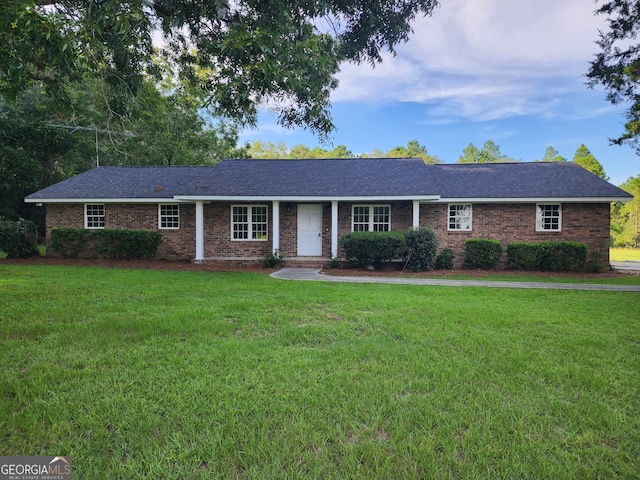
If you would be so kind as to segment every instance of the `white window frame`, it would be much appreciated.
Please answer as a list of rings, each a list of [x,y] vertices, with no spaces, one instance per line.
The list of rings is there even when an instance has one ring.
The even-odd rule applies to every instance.
[[[352,218],[351,232],[360,231],[368,231],[372,232],[377,231],[391,231],[391,205],[385,204],[354,204],[352,207]],[[356,214],[356,208],[368,208],[367,217],[367,222],[355,222]],[[384,215],[388,217],[387,221],[375,221],[377,215]],[[376,213],[375,208],[388,208],[387,213]],[[367,225],[367,230],[356,230],[356,225]],[[376,225],[386,225],[386,229],[379,230],[374,229]]]
[[[452,203],[447,205],[447,231],[472,231],[473,219],[473,204],[469,203]],[[466,222],[467,215],[463,215],[459,212],[463,212],[468,208],[468,225]],[[456,209],[452,216],[452,208]],[[454,226],[452,229],[452,222]]]
[[[101,229],[105,228],[105,204],[84,204],[84,220],[85,228],[90,229]],[[101,210],[101,213],[98,212]]]
[[[167,229],[176,230],[180,228],[180,204],[158,204],[158,229]],[[172,211],[169,214],[166,210],[170,207]],[[163,209],[165,210],[163,213]]]
[[[231,216],[230,220],[231,228],[231,241],[268,241],[269,216],[269,210],[267,205],[258,204],[254,205],[248,205],[239,204],[231,206]],[[238,222],[234,221],[234,210],[237,208],[247,208],[247,222]],[[258,208],[264,209],[265,218],[264,222],[253,222],[254,210]],[[235,238],[236,226],[239,225],[246,225],[247,238]],[[262,231],[256,230],[256,225],[264,225],[264,230]],[[256,236],[260,235],[260,238],[254,238],[254,234]],[[238,233],[244,232],[246,230],[239,230]]]
[[[536,232],[558,232],[562,231],[562,203],[537,203],[536,206]],[[557,206],[557,228],[546,228],[547,224],[553,227],[553,222],[548,223],[544,219],[552,219],[556,217],[555,215],[551,215],[543,208],[548,206]]]

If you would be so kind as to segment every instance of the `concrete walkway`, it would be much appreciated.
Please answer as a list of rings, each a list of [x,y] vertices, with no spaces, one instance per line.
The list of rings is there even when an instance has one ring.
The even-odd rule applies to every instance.
[[[616,270],[629,271],[634,271],[640,273],[640,261],[635,261],[629,260],[622,262],[611,262],[611,267]]]
[[[486,281],[466,280],[453,280],[441,279],[359,276],[337,276],[320,274],[321,269],[309,268],[284,268],[271,274],[273,278],[289,280],[337,282],[398,284],[473,287],[545,289],[581,290],[598,291],[617,291],[640,292],[640,285],[621,285],[599,284],[567,283],[529,282]]]

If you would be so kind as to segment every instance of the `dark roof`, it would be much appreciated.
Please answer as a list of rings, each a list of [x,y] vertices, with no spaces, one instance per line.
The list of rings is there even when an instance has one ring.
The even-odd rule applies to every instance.
[[[397,159],[266,160],[225,160],[214,166],[184,167],[133,166],[125,167],[99,167],[39,191],[26,198],[31,201],[83,199],[165,199],[181,196],[237,197],[244,196],[277,197],[378,197],[439,195],[443,198],[505,199],[512,198],[632,198],[629,194],[594,175],[572,162],[548,163],[458,164],[424,165],[421,159]]]

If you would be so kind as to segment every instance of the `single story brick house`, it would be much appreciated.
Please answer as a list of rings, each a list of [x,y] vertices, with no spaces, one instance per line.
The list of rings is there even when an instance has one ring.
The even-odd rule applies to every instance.
[[[47,240],[53,227],[66,227],[158,230],[163,236],[160,258],[201,262],[233,262],[240,264],[258,261],[278,249],[290,265],[321,265],[330,257],[344,256],[339,242],[340,236],[353,231],[406,231],[408,227],[431,225],[438,233],[441,248],[451,247],[456,255],[456,265],[461,265],[464,258],[464,243],[469,238],[488,238],[500,240],[505,248],[511,242],[576,241],[586,243],[591,251],[600,251],[608,264],[610,203],[630,201],[632,196],[571,162],[551,163],[450,164],[425,165],[421,159],[386,158],[382,159],[274,160],[225,160],[214,166],[142,166],[98,167],[29,195],[25,202],[46,204]]]

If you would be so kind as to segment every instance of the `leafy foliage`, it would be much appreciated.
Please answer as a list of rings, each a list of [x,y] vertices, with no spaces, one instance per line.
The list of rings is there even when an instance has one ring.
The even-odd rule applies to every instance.
[[[592,173],[605,180],[608,180],[603,167],[584,144],[582,144],[577,150],[574,156],[573,162],[581,166]]]
[[[440,158],[429,154],[425,146],[421,146],[417,140],[412,140],[408,142],[407,147],[398,146],[387,152],[384,156],[388,158],[422,158],[426,164],[438,164],[443,162]]]
[[[575,242],[565,242],[524,243],[518,242],[510,243],[507,248],[509,268],[520,270],[545,271],[576,271],[584,269],[587,258],[588,250],[586,244]]]
[[[110,85],[118,85],[116,97],[111,99],[111,108],[123,112],[117,100],[136,93],[142,84],[145,73],[158,74],[152,61],[153,49],[152,35],[159,27],[166,43],[162,51],[182,77],[203,88],[215,114],[245,124],[256,125],[258,106],[268,104],[284,127],[303,126],[324,137],[334,129],[328,109],[330,92],[338,86],[336,75],[342,61],[380,63],[384,49],[394,53],[396,45],[407,41],[411,32],[411,21],[418,15],[429,15],[437,4],[436,0],[378,0],[374,2],[331,0],[323,2],[300,0],[269,2],[214,0],[201,1],[189,0],[134,0],[123,2],[116,0],[4,0],[0,12],[0,56],[4,59],[0,67],[0,93],[14,96],[35,81],[44,81],[48,91],[61,88],[69,78],[78,78],[88,73],[103,79]]]
[[[500,261],[503,250],[501,244],[498,240],[486,239],[468,239],[465,243],[465,265],[469,268],[490,269],[496,267]]]
[[[466,147],[456,163],[498,163],[512,161],[514,160],[501,153],[500,147],[491,140],[487,140],[481,149],[478,149],[472,142]]]
[[[38,235],[35,223],[24,219],[15,221],[0,220],[0,249],[6,254],[7,258],[26,258],[40,254],[37,248],[38,242]]]
[[[267,255],[264,259],[264,266],[267,268],[280,268],[284,257],[281,253],[279,249],[275,249],[275,251]]]
[[[162,240],[162,235],[156,231],[107,229],[92,230],[76,228],[53,228],[51,234],[51,249],[56,252],[66,257],[79,257],[77,256],[111,258],[132,260],[133,259],[150,259],[155,257]]]
[[[543,162],[565,162],[568,160],[564,157],[558,152],[554,147],[550,146],[546,149],[544,157],[538,161]]]
[[[432,227],[423,227],[413,228],[408,229],[405,234],[406,248],[406,267],[413,271],[428,271],[434,268],[434,258],[436,254],[438,243],[437,235],[435,231]]]
[[[634,195],[634,200],[624,203],[617,203],[612,206],[612,216],[611,220],[612,234],[612,242],[614,247],[625,247],[640,248],[640,175],[630,178],[618,187]]]
[[[610,0],[603,3],[595,14],[607,16],[608,31],[601,31],[599,39],[597,43],[601,50],[591,64],[587,74],[588,84],[592,88],[600,84],[606,89],[608,100],[614,104],[630,104],[624,133],[620,137],[609,140],[614,144],[620,145],[626,143],[632,146],[640,155],[640,45],[636,42],[640,32],[640,3],[636,0]]]
[[[453,269],[455,259],[455,255],[454,251],[450,248],[445,248],[435,257],[434,264],[434,269]]]
[[[406,249],[405,236],[398,232],[352,232],[342,236],[341,243],[345,250],[345,254],[347,259],[354,262],[357,266],[364,267],[374,266],[403,256]]]

